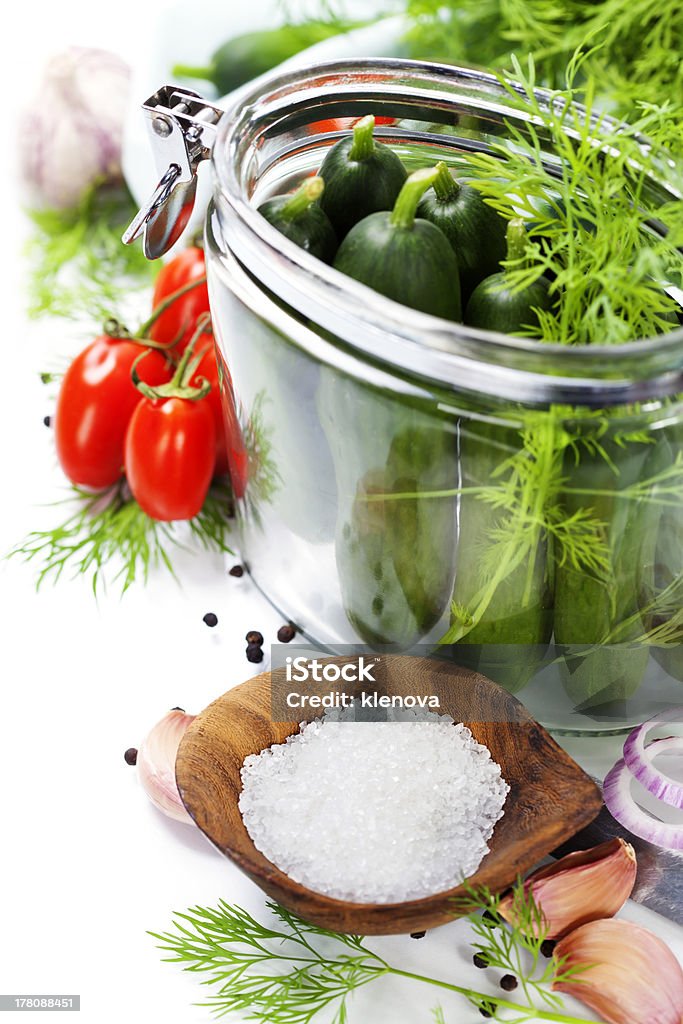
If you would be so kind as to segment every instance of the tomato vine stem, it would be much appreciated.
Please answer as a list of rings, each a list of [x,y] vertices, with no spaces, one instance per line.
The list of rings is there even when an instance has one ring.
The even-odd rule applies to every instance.
[[[211,384],[206,378],[200,377],[196,386],[190,384],[202,359],[208,350],[207,346],[195,354],[195,347],[202,334],[211,333],[211,320],[210,315],[207,311],[198,318],[195,331],[180,360],[170,381],[160,385],[152,386],[141,380],[136,367],[147,354],[146,350],[136,358],[131,369],[131,378],[134,385],[144,396],[152,401],[173,398],[179,398],[191,401],[197,401],[206,397],[211,389]]]
[[[181,297],[192,290],[207,283],[207,278],[205,274],[184,285],[169,295],[161,302],[157,305],[150,316],[140,327],[137,336],[149,343],[147,337],[149,331],[154,324],[161,316],[165,312]]]

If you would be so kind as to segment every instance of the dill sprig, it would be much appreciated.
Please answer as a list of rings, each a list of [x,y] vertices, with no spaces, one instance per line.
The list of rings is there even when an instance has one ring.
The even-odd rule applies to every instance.
[[[683,117],[683,67],[679,58],[683,48],[683,7],[675,0],[547,0],[406,0],[402,5],[411,23],[409,38],[413,56],[508,70],[510,66],[510,51],[523,60],[531,53],[536,63],[541,83],[556,86],[574,50],[597,44],[583,70],[584,76],[592,80],[602,103],[621,116],[632,117],[642,103],[657,105],[670,112],[673,122]],[[676,151],[683,152],[682,138],[670,131],[668,142]]]
[[[451,625],[439,642],[447,645],[464,639],[483,620],[500,586],[520,569],[527,568],[527,586],[519,591],[519,607],[526,607],[532,596],[533,569],[537,551],[547,545],[552,548],[554,565],[571,568],[607,582],[613,574],[608,535],[610,526],[594,511],[601,498],[674,509],[683,506],[683,455],[679,454],[665,468],[619,488],[620,471],[610,450],[655,443],[655,437],[644,430],[620,431],[609,414],[554,405],[546,411],[519,410],[519,448],[497,466],[485,483],[435,491],[374,493],[365,496],[367,503],[443,499],[470,495],[497,513],[478,558],[480,586],[466,607],[456,601],[451,604]],[[683,581],[675,591],[671,585],[634,616],[615,626],[603,643],[618,643],[641,619],[657,621],[657,627],[644,631],[638,642],[661,646],[683,641],[683,613],[677,614],[671,609],[683,591]],[[615,482],[614,488],[575,486],[569,467],[579,464],[583,453],[605,462]],[[567,496],[585,498],[585,506],[569,513],[566,508]],[[467,456],[467,433],[463,451]]]
[[[29,269],[28,287],[30,316],[36,317],[48,314],[73,319],[84,317],[95,322],[105,320],[120,304],[121,298],[132,291],[147,287],[153,282],[157,268],[147,260],[139,246],[124,246],[121,241],[122,231],[137,209],[125,186],[108,186],[94,185],[83,197],[76,208],[68,210],[29,210],[28,214],[34,225],[34,234],[28,243]]]
[[[522,130],[508,123],[506,140],[492,143],[491,152],[471,154],[466,162],[474,185],[492,207],[508,219],[519,215],[527,221],[527,246],[522,256],[505,262],[506,277],[512,289],[524,289],[544,275],[551,280],[550,293],[556,300],[552,311],[539,311],[539,328],[533,333],[539,340],[570,345],[617,344],[665,332],[677,324],[679,305],[665,290],[681,281],[683,267],[677,247],[683,240],[683,204],[674,201],[653,209],[646,199],[647,174],[659,172],[656,154],[642,142],[656,115],[645,114],[631,125],[618,124],[596,109],[591,81],[581,88],[576,83],[590,52],[577,51],[566,69],[565,87],[553,90],[547,103],[536,96],[536,68],[531,56],[525,68],[513,57],[514,76],[498,79],[515,106],[522,109],[529,122]],[[543,158],[547,139],[555,158],[551,167]],[[661,226],[661,234],[649,227],[655,217]]]
[[[104,492],[92,493],[73,486],[69,497],[53,504],[73,509],[60,525],[44,531],[32,531],[7,557],[16,557],[39,567],[36,583],[38,589],[48,578],[56,583],[65,572],[71,572],[71,579],[80,576],[90,577],[94,595],[105,585],[110,572],[112,581],[119,584],[123,593],[137,581],[146,583],[152,570],[163,568],[177,579],[169,551],[173,548],[186,548],[178,524],[157,521],[146,515],[130,494],[124,481]],[[200,513],[185,525],[190,536],[201,549],[232,554],[227,542],[232,502],[229,486],[222,481],[212,485]]]
[[[572,645],[571,658],[575,661],[593,654],[604,646],[624,644],[634,648],[644,646],[666,649],[679,647],[683,642],[683,577],[676,577],[659,592],[644,595],[636,611],[615,624],[606,634],[600,644]]]
[[[487,887],[474,890],[466,886],[467,896],[459,902],[459,910],[471,912],[470,920],[475,937],[473,947],[487,965],[512,974],[517,978],[528,1004],[532,1006],[537,999],[551,1009],[560,1010],[563,1001],[549,987],[554,982],[564,982],[586,970],[585,966],[568,967],[565,960],[547,960],[542,950],[549,934],[549,925],[530,888],[519,882],[511,890],[511,915],[515,926],[507,925],[500,912],[502,895],[494,893]],[[476,912],[483,909],[482,915]]]
[[[250,412],[244,426],[244,442],[248,455],[249,473],[249,486],[245,495],[245,501],[250,514],[258,524],[262,522],[261,511],[263,507],[272,503],[281,486],[282,480],[274,454],[272,437],[273,427],[267,423],[267,417],[264,412],[264,407],[268,400],[267,391],[261,390],[255,395]]]
[[[209,974],[201,984],[218,986],[217,993],[201,1005],[211,1008],[217,1016],[247,1011],[247,1019],[280,1024],[306,1024],[316,1012],[335,1007],[334,1021],[342,1024],[346,1019],[346,1000],[353,991],[390,971],[385,961],[365,947],[361,936],[337,935],[307,923],[275,903],[267,903],[278,924],[274,928],[263,925],[241,908],[229,905],[221,900],[215,910],[197,907],[176,916],[173,933],[149,933],[161,943],[160,948],[171,955],[165,959],[169,962],[182,964],[185,970]],[[312,944],[316,940],[331,940],[340,947],[332,955]]]
[[[625,119],[637,118],[645,107],[659,112],[659,122],[650,132],[658,142],[678,154],[683,154],[683,134],[680,130],[683,112],[683,6],[676,0],[462,0],[387,0],[384,15],[404,11],[409,24],[406,41],[412,57],[505,71],[511,70],[511,55],[523,61],[531,54],[538,70],[539,83],[553,88],[562,82],[566,65],[576,49],[592,49],[581,74],[592,82],[601,107]],[[343,10],[343,1],[319,0],[318,9],[329,13],[331,5],[338,17]]]
[[[507,926],[498,913],[500,898],[487,891],[469,890],[465,906],[454,907],[454,913],[469,913],[475,936],[474,948],[482,953],[490,966],[516,971],[524,1001],[517,1001],[398,968],[370,948],[361,936],[335,933],[307,922],[272,901],[267,903],[275,922],[265,926],[242,908],[220,901],[216,908],[195,907],[175,915],[173,932],[151,933],[168,961],[203,976],[201,984],[215,988],[215,993],[200,1005],[210,1008],[218,1018],[234,1012],[260,1024],[307,1024],[323,1010],[334,1024],[347,1024],[349,1017],[348,997],[369,983],[390,976],[426,984],[463,996],[473,1006],[495,1019],[513,1024],[533,1020],[553,1021],[562,1024],[596,1024],[562,1013],[562,1000],[546,988],[550,981],[575,975],[560,962],[555,972],[549,964],[539,972],[540,948],[549,931],[533,896],[520,880],[513,889],[518,924]],[[439,1007],[433,1012],[437,1024],[444,1022],[443,1012]]]

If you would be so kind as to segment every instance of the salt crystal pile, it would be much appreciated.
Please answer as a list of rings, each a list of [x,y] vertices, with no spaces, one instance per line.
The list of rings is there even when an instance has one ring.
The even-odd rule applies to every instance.
[[[287,875],[312,890],[336,898],[358,902],[388,903],[414,899],[448,890],[473,874],[483,859],[496,822],[501,818],[509,789],[487,747],[476,742],[469,729],[445,715],[392,709],[389,721],[353,723],[351,711],[334,711],[308,724],[285,742],[246,758],[241,772],[243,788],[238,805],[248,832],[257,848]]]

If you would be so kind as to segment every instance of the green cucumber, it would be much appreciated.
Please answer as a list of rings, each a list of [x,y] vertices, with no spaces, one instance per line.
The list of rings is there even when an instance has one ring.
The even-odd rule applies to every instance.
[[[484,201],[481,195],[475,188],[453,178],[446,164],[442,161],[437,166],[438,175],[432,188],[422,198],[417,209],[417,216],[431,222],[441,229],[448,239],[457,257],[463,298],[469,297],[477,285],[485,278],[497,272],[500,264],[506,257],[506,225],[502,217]]]
[[[652,592],[656,542],[661,516],[661,507],[646,500],[618,495],[626,488],[654,475],[670,462],[667,446],[658,441],[653,445],[618,444],[618,440],[603,438],[599,448],[583,448],[579,462],[572,450],[568,449],[565,464],[566,485],[561,497],[567,519],[588,508],[603,525],[608,551],[608,572],[599,575],[566,563],[555,565],[555,640],[561,657],[560,673],[566,691],[578,709],[589,709],[632,697],[641,686],[649,658],[649,647],[640,641],[645,631],[640,616],[643,591]]]
[[[367,217],[353,228],[340,245],[334,264],[336,269],[391,299],[417,310],[452,320],[458,320],[461,315],[460,289],[457,260],[447,239],[440,229],[427,221],[415,219],[416,208],[422,195],[433,183],[437,174],[436,170],[423,169],[413,173],[403,185],[392,212],[378,212]]]
[[[644,607],[643,624],[647,631],[665,624],[679,610],[683,591],[683,504],[665,505],[662,509],[657,538],[653,572],[641,585],[642,602]],[[683,643],[675,643],[667,646],[651,645],[651,653],[656,662],[674,679],[683,681]],[[671,465],[683,456],[683,426],[679,423],[666,429],[669,445]],[[666,607],[657,609],[657,599],[668,589],[673,588],[672,597],[666,601]],[[653,582],[653,589],[647,585]]]
[[[549,293],[550,284],[546,278],[542,277],[523,289],[511,289],[505,270],[486,278],[475,288],[467,304],[465,315],[465,323],[470,326],[512,335],[538,327],[538,310],[549,311],[552,307],[552,300]],[[526,245],[526,230],[523,220],[515,218],[509,221],[507,231],[507,260],[523,257]]]
[[[278,28],[249,32],[228,40],[215,51],[206,66],[176,64],[172,69],[172,74],[177,77],[186,77],[211,81],[216,87],[220,95],[224,95],[271,69],[305,49],[340,33],[362,26],[364,22],[312,20],[301,25],[285,25]]]
[[[462,493],[458,509],[459,531],[458,535],[453,603],[470,613],[481,607],[478,620],[452,647],[452,659],[467,667],[480,671],[512,693],[519,691],[530,681],[544,661],[552,634],[552,588],[549,578],[550,567],[547,541],[539,530],[538,542],[533,546],[533,553],[498,582],[488,603],[483,606],[481,597],[489,578],[483,569],[482,558],[501,523],[501,511],[467,489],[487,487],[501,466],[519,446],[519,431],[496,424],[483,424],[471,421],[460,430],[460,464]]]
[[[667,508],[663,511],[658,538],[655,568],[655,596],[675,584],[680,598],[683,575],[683,510]],[[652,646],[651,651],[655,660],[668,674],[679,681],[683,681],[683,643],[678,643],[668,646]],[[649,630],[665,623],[670,616],[650,613],[644,617],[645,628]]]
[[[301,248],[328,264],[333,262],[337,248],[337,239],[333,226],[317,202],[324,193],[324,181],[318,176],[306,179],[293,194],[273,197],[259,206],[258,210],[271,225]]]
[[[352,134],[334,145],[325,157],[318,173],[326,182],[321,204],[341,240],[359,222],[373,213],[391,210],[407,177],[407,173],[401,161],[391,148],[374,140],[373,135],[375,121],[373,116],[367,115],[354,126]]]
[[[335,551],[344,612],[360,638],[368,644],[391,644],[405,650],[423,638],[447,610],[453,581],[456,528],[456,498],[425,497],[420,494],[452,488],[457,477],[457,450],[454,432],[429,404],[406,396],[392,396],[365,383],[323,367],[318,395],[318,412],[334,461],[339,499]]]

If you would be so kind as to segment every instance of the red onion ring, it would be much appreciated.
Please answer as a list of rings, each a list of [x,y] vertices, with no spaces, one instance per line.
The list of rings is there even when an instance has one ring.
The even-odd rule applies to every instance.
[[[606,806],[614,818],[633,834],[655,845],[672,850],[683,850],[683,824],[672,824],[659,821],[637,805],[631,792],[631,787],[634,777],[624,759],[620,759],[605,778],[603,788],[603,798]],[[675,750],[681,753],[682,747],[681,737],[670,737],[665,739],[655,740],[648,747],[648,751],[652,751],[652,757]]]
[[[675,720],[683,721],[683,707],[678,707],[657,715],[632,731],[625,742],[623,750],[623,759],[633,776],[656,798],[678,809],[683,809],[683,785],[677,783],[656,769],[652,763],[655,756],[663,751],[653,742],[646,747],[645,743],[648,733],[658,726]],[[683,751],[683,737],[674,737],[681,748]]]

